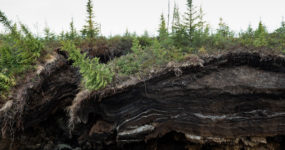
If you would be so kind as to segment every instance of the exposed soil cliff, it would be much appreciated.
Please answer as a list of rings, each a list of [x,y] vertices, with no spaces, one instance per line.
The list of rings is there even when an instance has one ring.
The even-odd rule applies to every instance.
[[[214,56],[192,56],[183,63],[170,63],[163,68],[153,70],[149,75],[140,78],[132,78],[97,92],[79,91],[79,83],[80,77],[76,69],[72,67],[63,54],[58,53],[53,61],[46,64],[33,81],[29,81],[16,91],[13,99],[5,104],[0,111],[2,132],[2,139],[0,143],[0,149],[43,149],[47,150],[58,149],[80,149],[84,150],[99,149],[148,149],[152,150],[203,149],[285,149],[285,59],[283,55],[266,54],[259,52],[230,52]]]

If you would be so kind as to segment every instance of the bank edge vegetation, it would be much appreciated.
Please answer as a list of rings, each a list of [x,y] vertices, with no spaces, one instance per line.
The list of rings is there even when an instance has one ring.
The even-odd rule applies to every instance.
[[[162,66],[171,61],[181,61],[190,54],[207,53],[214,51],[230,50],[234,47],[240,47],[260,49],[260,48],[271,49],[285,53],[285,21],[283,20],[280,27],[271,33],[268,32],[265,25],[260,21],[256,30],[249,25],[247,30],[237,33],[233,32],[225,22],[220,18],[219,28],[213,31],[203,18],[204,14],[202,8],[194,6],[192,0],[187,0],[187,10],[183,15],[179,10],[178,6],[174,4],[172,19],[166,20],[163,13],[160,17],[160,23],[158,27],[158,36],[154,37],[150,37],[146,31],[144,35],[139,36],[134,33],[125,32],[125,34],[111,37],[105,37],[100,34],[100,25],[95,20],[92,1],[88,0],[86,7],[87,13],[87,20],[86,24],[80,32],[74,28],[73,19],[70,24],[70,31],[59,35],[52,33],[49,28],[45,28],[43,37],[36,36],[22,23],[14,23],[8,19],[4,13],[0,10],[0,21],[8,30],[4,33],[0,34],[0,94],[2,99],[6,99],[9,95],[9,92],[13,86],[17,85],[18,81],[25,76],[27,76],[29,71],[34,70],[39,61],[49,56],[53,50],[59,47],[69,55],[69,59],[73,61],[73,66],[78,67],[82,77],[82,84],[84,88],[91,90],[98,90],[103,88],[110,84],[115,76],[126,76],[145,73],[154,67]],[[116,58],[106,63],[102,63],[98,57],[89,57],[90,51],[96,54],[118,51],[124,55]]]

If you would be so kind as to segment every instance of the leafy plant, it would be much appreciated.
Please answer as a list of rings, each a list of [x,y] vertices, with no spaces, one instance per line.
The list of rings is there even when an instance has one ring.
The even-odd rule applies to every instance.
[[[0,70],[1,74],[0,75],[1,81],[0,90],[2,91],[6,91],[16,84],[15,78],[13,77],[20,75],[28,69],[31,69],[37,60],[40,56],[43,48],[43,45],[38,38],[34,37],[33,35],[25,25],[21,24],[18,30],[16,24],[12,25],[12,22],[8,20],[4,13],[0,11],[0,21],[10,32],[4,36],[3,36],[0,48]],[[4,93],[2,92],[1,95]]]
[[[10,89],[10,87],[15,85],[15,79],[13,77],[9,77],[2,73],[0,73],[0,92],[2,91],[6,91]],[[2,94],[2,93],[0,94],[1,96]]]
[[[110,83],[112,81],[114,73],[111,70],[107,65],[99,63],[99,58],[96,57],[92,59],[86,57],[86,53],[82,54],[81,54],[79,49],[70,41],[66,41],[62,43],[62,50],[66,50],[69,54],[69,59],[74,61],[73,66],[78,67],[81,74],[83,78],[83,83],[85,88],[91,90],[98,90],[106,87],[106,85]]]
[[[114,62],[115,66],[115,71],[116,69],[119,73],[128,75],[137,73],[138,72],[139,72],[141,66],[140,63],[142,59],[142,55],[143,53],[142,48],[138,39],[139,38],[134,38],[133,40],[131,49],[132,53],[125,56],[123,56],[117,59],[116,58]]]

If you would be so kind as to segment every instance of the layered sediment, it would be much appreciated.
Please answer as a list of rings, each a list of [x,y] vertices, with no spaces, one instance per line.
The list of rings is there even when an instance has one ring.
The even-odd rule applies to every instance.
[[[35,81],[28,82],[18,89],[13,99],[0,109],[2,132],[2,139],[0,145],[9,145],[9,149],[80,149],[84,150],[99,149],[147,149],[151,150],[160,149],[262,149],[285,149],[285,59],[284,55],[267,54],[260,52],[249,52],[239,51],[210,56],[191,56],[182,63],[170,63],[165,67],[153,70],[146,76],[138,78],[133,78],[98,91],[79,91],[80,76],[75,68],[71,66],[71,62],[67,61],[65,55],[58,53],[55,60],[44,66],[44,70],[39,73]]]

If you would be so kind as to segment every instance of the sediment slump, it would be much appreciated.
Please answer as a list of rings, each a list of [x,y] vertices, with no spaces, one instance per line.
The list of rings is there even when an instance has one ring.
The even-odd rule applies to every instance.
[[[166,68],[155,71],[146,79],[142,81],[136,80],[131,80],[127,84],[97,92],[89,93],[84,92],[78,95],[70,109],[71,123],[74,127],[75,134],[84,127],[85,133],[79,139],[80,143],[98,143],[104,145],[120,145],[122,149],[175,149],[171,143],[179,142],[177,149],[181,149],[194,148],[201,149],[209,147],[214,148],[230,147],[243,148],[250,148],[257,149],[262,147],[268,149],[277,149],[283,147],[285,131],[285,60],[283,56],[265,55],[260,53],[240,52],[229,53],[213,57],[190,57],[189,60],[181,64],[169,63]],[[167,138],[165,142],[159,140]]]
[[[2,139],[0,143],[0,149],[6,145],[6,149],[80,149],[84,150],[103,149],[191,149],[284,149],[285,137],[285,59],[283,55],[266,54],[259,52],[229,52],[224,54],[212,56],[191,56],[183,63],[170,63],[165,67],[151,71],[149,75],[142,78],[132,78],[122,83],[108,87],[104,90],[92,92],[78,90],[80,76],[62,54],[57,54],[55,60],[49,64],[51,68],[45,66],[34,82],[28,82],[19,89],[13,101],[9,101],[0,111],[2,130]],[[14,139],[14,143],[11,147],[11,139]]]

